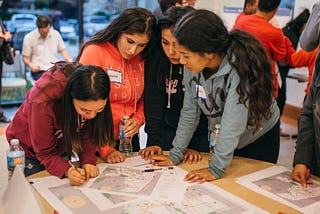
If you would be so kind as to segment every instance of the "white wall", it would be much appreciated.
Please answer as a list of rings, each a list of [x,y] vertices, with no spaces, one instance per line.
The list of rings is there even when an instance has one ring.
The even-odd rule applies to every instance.
[[[313,4],[314,4],[320,0],[295,0],[295,5],[294,14],[295,16],[300,13],[300,12],[306,8],[307,8],[311,11]]]

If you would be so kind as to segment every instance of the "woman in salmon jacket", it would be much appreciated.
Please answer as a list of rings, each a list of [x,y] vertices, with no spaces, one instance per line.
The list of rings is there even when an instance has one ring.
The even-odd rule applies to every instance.
[[[111,83],[110,99],[114,126],[114,133],[117,140],[116,149],[119,147],[119,124],[124,115],[131,116],[125,127],[125,134],[133,137],[132,143],[134,152],[140,150],[138,134],[139,129],[144,123],[143,99],[144,81],[144,62],[151,48],[152,40],[156,23],[153,15],[149,10],[142,8],[128,8],[120,14],[117,18],[113,20],[107,28],[98,32],[83,45],[77,58],[81,64],[93,64],[101,67],[109,76]],[[106,162],[113,163],[124,161],[125,156],[119,152],[113,148],[109,147],[104,147],[99,150],[100,155]]]

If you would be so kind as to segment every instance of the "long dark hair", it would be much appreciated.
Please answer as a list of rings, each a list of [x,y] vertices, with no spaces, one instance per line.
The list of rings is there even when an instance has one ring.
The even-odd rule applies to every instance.
[[[125,10],[116,18],[110,23],[107,28],[102,30],[98,32],[87,41],[82,47],[76,59],[79,60],[85,47],[91,44],[102,44],[106,42],[109,42],[115,45],[119,37],[122,33],[131,34],[147,34],[150,40],[147,45],[144,49],[141,54],[144,59],[148,56],[150,49],[153,44],[153,40],[156,23],[155,18],[152,13],[148,10],[143,8],[135,7],[137,8],[129,8]]]
[[[81,152],[81,148],[80,135],[78,127],[78,114],[75,109],[73,103],[73,99],[84,101],[95,101],[101,99],[107,99],[107,103],[103,111],[97,114],[95,118],[89,120],[89,129],[90,137],[94,139],[93,143],[98,147],[108,144],[112,146],[114,145],[113,122],[109,99],[110,87],[110,81],[108,75],[98,66],[90,65],[86,65],[77,68],[72,74],[68,80],[63,94],[62,103],[62,123],[63,139],[67,149],[67,151],[70,155],[72,150],[76,151],[77,153]]]
[[[268,57],[264,49],[258,40],[251,35],[243,31],[235,30],[229,33],[222,21],[217,15],[212,12],[205,10],[196,10],[184,16],[176,26],[174,33],[180,45],[184,46],[191,51],[202,55],[205,53],[214,53],[222,56],[226,55],[229,63],[238,73],[240,80],[236,90],[239,95],[239,103],[243,104],[249,109],[249,118],[246,125],[254,124],[256,127],[254,131],[258,130],[261,126],[261,122],[262,118],[269,119],[273,113],[270,110],[273,100],[274,88],[272,80],[271,65]],[[249,90],[247,87],[249,84]]]
[[[169,29],[173,31],[176,24],[181,18],[181,17],[189,12],[196,10],[190,6],[180,7],[173,6],[168,9],[164,14],[164,15],[158,22],[156,34],[156,44],[153,52],[151,57],[146,61],[145,66],[145,72],[150,72],[150,75],[156,80],[158,88],[163,90],[165,87],[165,77],[169,74],[170,68],[170,61],[167,57],[163,50],[161,42],[161,31],[165,29]]]

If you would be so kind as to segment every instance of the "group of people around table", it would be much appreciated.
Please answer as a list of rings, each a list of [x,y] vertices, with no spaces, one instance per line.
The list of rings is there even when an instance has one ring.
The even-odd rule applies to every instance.
[[[61,178],[67,177],[72,185],[80,185],[90,178],[98,176],[100,170],[96,167],[97,155],[108,163],[124,162],[126,156],[118,151],[119,141],[119,123],[124,115],[129,115],[130,119],[125,126],[125,133],[133,138],[133,150],[156,166],[176,165],[182,162],[193,164],[201,160],[201,152],[207,152],[209,148],[209,139],[216,124],[221,124],[218,143],[214,146],[214,157],[207,168],[191,171],[185,176],[186,181],[199,183],[220,179],[229,165],[234,155],[276,163],[278,158],[280,142],[279,131],[279,110],[274,96],[275,90],[273,83],[272,66],[264,48],[255,36],[240,30],[233,30],[229,32],[219,16],[211,11],[186,7],[170,7],[158,22],[149,10],[141,8],[128,8],[112,21],[108,27],[98,32],[83,45],[75,62],[57,62],[38,79],[29,91],[24,103],[20,106],[6,132],[8,143],[13,138],[19,139],[21,145],[26,152],[25,175],[28,176],[45,169],[51,174]],[[319,164],[312,165],[319,157],[317,132],[310,127],[319,120],[317,106],[311,103],[317,101],[312,95],[318,85],[316,81],[311,87],[306,103],[310,103],[309,108],[304,107],[299,126],[299,132],[293,178],[305,185],[311,173],[319,174]],[[140,149],[138,134],[140,127],[144,124],[148,136],[146,148]],[[75,156],[79,159],[78,169],[70,164],[70,159]],[[308,131],[300,128],[305,127],[304,116],[309,124]],[[258,6],[265,4],[270,0],[260,0]],[[163,154],[162,150],[170,150],[168,155]]]

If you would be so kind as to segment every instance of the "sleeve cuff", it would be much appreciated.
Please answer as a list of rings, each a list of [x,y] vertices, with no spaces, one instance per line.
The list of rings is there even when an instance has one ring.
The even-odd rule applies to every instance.
[[[111,152],[115,150],[113,147],[106,145],[108,146],[100,147],[98,151],[99,151],[99,153],[102,158],[109,154]]]

